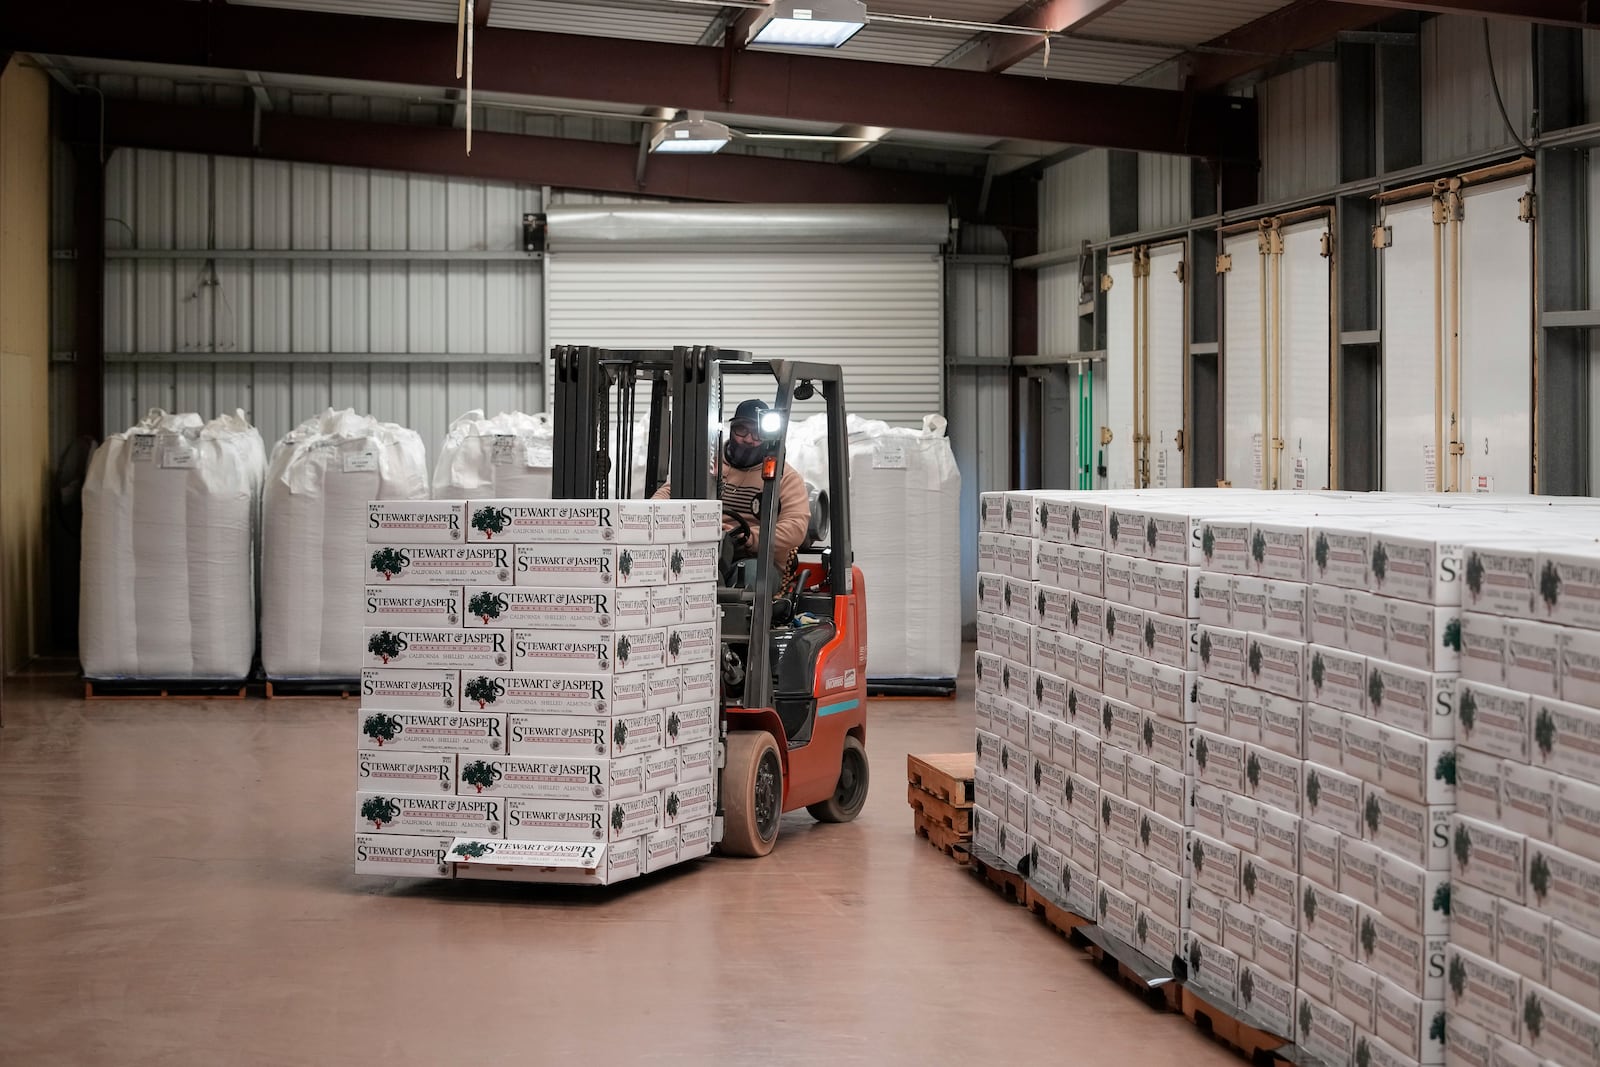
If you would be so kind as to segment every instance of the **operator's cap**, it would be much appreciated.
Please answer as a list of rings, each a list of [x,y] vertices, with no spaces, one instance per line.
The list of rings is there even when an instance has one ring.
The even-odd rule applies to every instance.
[[[769,405],[759,399],[754,398],[744,400],[739,404],[731,421],[734,422],[745,421],[759,425],[761,416],[769,410]]]

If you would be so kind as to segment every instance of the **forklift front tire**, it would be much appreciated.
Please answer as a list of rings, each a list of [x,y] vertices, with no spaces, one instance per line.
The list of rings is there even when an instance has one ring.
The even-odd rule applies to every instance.
[[[781,756],[775,738],[764,730],[741,730],[728,733],[726,765],[723,778],[724,832],[721,849],[726,856],[759,857],[769,854],[775,845],[782,811],[783,788]]]
[[[840,776],[834,794],[828,800],[808,806],[808,812],[818,821],[828,823],[843,823],[853,821],[864,807],[870,782],[870,770],[864,746],[855,736],[846,736],[842,750]]]

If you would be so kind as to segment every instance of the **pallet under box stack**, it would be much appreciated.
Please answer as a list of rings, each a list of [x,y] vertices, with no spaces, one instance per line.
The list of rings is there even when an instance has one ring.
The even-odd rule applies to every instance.
[[[1600,1061],[1600,711],[1600,513],[1590,500],[1179,490],[984,495],[981,546],[974,855],[1020,872],[1038,892],[1165,965],[1184,983],[1185,1010],[1231,1026],[1225,1035],[1248,1051],[1293,1042],[1296,1061],[1338,1065],[1535,1064],[1547,1067]]]
[[[715,580],[722,511],[716,501],[373,502],[368,512],[365,665],[362,672],[356,808],[355,868],[366,874],[592,884],[611,884],[709,853],[717,838],[715,771],[719,733]]]

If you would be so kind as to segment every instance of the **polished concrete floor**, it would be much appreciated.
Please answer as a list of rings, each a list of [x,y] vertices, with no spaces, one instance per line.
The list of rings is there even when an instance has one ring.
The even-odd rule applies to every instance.
[[[1154,1014],[1021,909],[1007,905],[914,835],[904,793],[905,754],[970,748],[970,700],[874,703],[868,726],[874,785],[865,815],[853,825],[819,826],[803,814],[786,817],[777,851],[763,861],[711,859],[608,891],[365,879],[349,871],[355,705],[338,701],[84,702],[66,678],[6,682],[0,745],[0,1064],[139,1065],[544,1064],[580,1057],[587,1063],[950,1064],[976,1060],[1083,1064],[1230,1064],[1239,1062],[1176,1016]]]

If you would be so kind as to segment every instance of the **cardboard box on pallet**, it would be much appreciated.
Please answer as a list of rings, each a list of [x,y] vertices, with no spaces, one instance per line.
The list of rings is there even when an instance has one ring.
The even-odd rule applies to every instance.
[[[456,627],[461,625],[465,604],[461,587],[453,586],[426,587],[385,585],[368,585],[364,591],[365,616],[369,625],[391,629]]]
[[[1375,1028],[1377,984],[1379,978],[1375,972],[1351,959],[1341,958],[1336,965],[1333,1007],[1360,1030],[1370,1032]]]
[[[469,543],[502,542],[509,544],[590,544],[649,545],[654,540],[655,508],[653,502],[625,500],[568,501],[542,500],[472,500],[466,505],[469,518],[467,537]]]
[[[370,552],[366,560],[365,583],[371,585],[430,585],[451,587],[480,586],[509,587],[514,581],[514,555],[510,545],[433,545],[386,541],[369,544]]]
[[[1328,889],[1337,890],[1338,884],[1341,835],[1339,831],[1303,819],[1300,825],[1300,858],[1298,869],[1301,875],[1317,882]]]
[[[509,755],[562,760],[570,756],[617,758],[650,753],[662,748],[662,716],[660,712],[639,712],[615,717],[530,714],[514,713],[508,716]]]
[[[1292,868],[1282,867],[1256,857],[1244,857],[1241,873],[1242,900],[1264,917],[1293,928],[1299,923],[1300,880]]]
[[[1222,943],[1223,947],[1238,956],[1241,961],[1253,961],[1256,948],[1256,912],[1239,902],[1224,902],[1223,919],[1224,936]]]
[[[401,543],[422,545],[457,544],[463,542],[465,526],[465,512],[462,502],[408,501],[375,501],[367,503],[366,542],[373,544]]]
[[[1374,659],[1368,661],[1368,713],[1370,717],[1391,726],[1432,738],[1453,739],[1455,728],[1455,696],[1456,676],[1422,671]]]
[[[1453,883],[1473,886],[1493,895],[1519,903],[1524,903],[1527,879],[1528,843],[1524,835],[1510,832],[1501,827],[1457,814],[1453,817],[1451,837],[1451,873]]]
[[[1524,982],[1522,1010],[1524,1025],[1520,1038],[1522,1044],[1549,1062],[1579,1064],[1593,1061],[1596,1049],[1600,1049],[1600,1014],[1586,1008],[1535,983]]]
[[[1190,939],[1187,957],[1188,969],[1187,982],[1201,990],[1222,997],[1231,998],[1236,991],[1240,964],[1239,957],[1219,943],[1193,934]]]
[[[1301,889],[1301,918],[1299,927],[1302,934],[1319,942],[1341,955],[1352,958],[1356,956],[1363,909],[1355,899],[1329,889],[1308,878],[1303,878]]]
[[[504,752],[507,738],[505,716],[501,714],[377,710],[364,707],[359,713],[358,744],[362,747],[384,751],[448,754],[492,754]]]
[[[359,792],[355,796],[355,832],[365,834],[424,836],[428,837],[465,834],[481,834],[499,838],[503,833],[504,801],[499,797],[416,795]]]
[[[1427,869],[1440,871],[1449,869],[1452,843],[1451,824],[1452,812],[1449,807],[1420,805],[1377,789],[1369,789],[1369,802],[1365,813],[1369,822],[1374,809],[1370,799],[1376,796],[1377,831],[1369,836],[1380,847],[1406,861]]]
[[[1506,830],[1526,835],[1534,840],[1551,840],[1554,834],[1558,776],[1543,769],[1503,760],[1500,773],[1501,787],[1498,824]]]
[[[1385,854],[1373,844],[1343,835],[1340,840],[1339,871],[1339,882],[1340,892],[1367,907],[1377,907],[1379,903],[1382,858]]]
[[[630,633],[595,631],[574,633],[551,630],[524,630],[513,630],[512,643],[512,670],[519,674],[606,674],[618,671],[651,669],[662,665],[659,649],[661,630]]]
[[[1241,962],[1234,998],[1235,1002],[1254,1019],[1259,1021],[1269,1033],[1286,1035],[1293,1032],[1296,993],[1294,982],[1278,977],[1259,964]]]
[[[1367,661],[1365,656],[1338,648],[1322,645],[1311,645],[1309,651],[1307,699],[1313,704],[1356,715],[1365,715],[1367,711]]]
[[[1547,913],[1554,919],[1590,933],[1600,932],[1600,864],[1555,847],[1528,840],[1526,844],[1526,864],[1527,904]],[[1503,893],[1514,901],[1518,898]]]
[[[1565,627],[1560,632],[1560,653],[1561,699],[1566,702],[1592,708],[1600,708],[1600,631]]]
[[[1262,803],[1261,811],[1260,859],[1291,871],[1298,871],[1301,851],[1301,819],[1293,811],[1279,808],[1269,803]]]
[[[358,750],[357,791],[388,791],[412,794],[432,792],[454,795],[456,791],[456,756],[452,753],[431,754],[391,749],[384,751]]]
[[[605,801],[587,800],[535,800],[508,796],[505,800],[506,826],[505,837],[510,840],[553,841],[578,842],[607,840],[608,806]]]
[[[1551,924],[1550,986],[1552,990],[1591,1011],[1600,1012],[1600,937],[1559,920],[1553,920]]]
[[[354,871],[359,874],[416,878],[453,878],[454,870],[448,858],[452,835],[427,835],[411,836],[377,833],[357,833],[354,839]]]
[[[469,797],[488,795],[543,800],[566,799],[604,799],[609,795],[608,776],[613,761],[605,758],[569,756],[565,758],[519,757],[509,755],[462,761],[459,773],[458,794]]]
[[[1505,686],[1507,677],[1508,639],[1508,620],[1502,617],[1467,610],[1462,617],[1461,671],[1463,679],[1491,686]]]
[[[1375,1024],[1374,1031],[1377,1037],[1391,1046],[1400,1054],[1429,1067],[1438,1067],[1446,1062],[1446,1002],[1425,1000],[1380,975],[1376,977]]]
[[[1495,962],[1536,983],[1548,984],[1550,973],[1552,920],[1541,912],[1502,900],[1496,900],[1496,950],[1493,956]]]
[[[1372,903],[1386,917],[1400,923],[1414,932],[1430,935],[1447,935],[1451,930],[1452,898],[1448,871],[1432,871],[1388,853],[1379,853],[1379,880],[1377,898]]]
[[[1600,710],[1535,696],[1533,703],[1533,761],[1536,765],[1589,784],[1600,784]]]
[[[522,544],[514,546],[515,585],[547,589],[560,588],[609,588],[624,584],[652,584],[639,579],[654,577],[657,585],[665,579],[666,561],[651,550],[629,548],[620,550],[616,545],[594,544]],[[628,554],[631,583],[623,583],[618,556],[624,552]],[[643,564],[635,575],[635,561],[644,553]]]
[[[1353,1062],[1355,1039],[1355,1028],[1352,1022],[1302,989],[1297,996],[1298,1020],[1300,1024],[1298,1046],[1324,1062],[1340,1064]]]
[[[1520,1039],[1522,1019],[1522,978],[1516,973],[1452,944],[1447,951],[1447,964],[1451,993],[1450,1012],[1493,1033],[1504,1034],[1515,1040]]]
[[[511,666],[511,634],[509,630],[476,630],[454,629],[422,630],[369,628],[364,631],[366,652],[363,667],[367,669],[402,669],[452,671],[465,670],[505,670]]]

